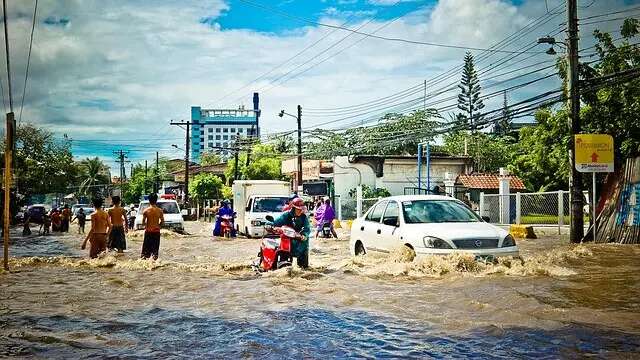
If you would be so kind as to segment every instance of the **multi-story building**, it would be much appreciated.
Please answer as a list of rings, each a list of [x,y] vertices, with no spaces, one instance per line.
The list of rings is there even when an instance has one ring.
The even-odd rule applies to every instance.
[[[260,114],[258,93],[254,93],[253,100],[253,109],[245,109],[243,105],[236,109],[203,109],[198,106],[191,106],[191,160],[199,163],[201,154],[207,152],[216,152],[224,157],[232,154],[237,138],[245,138],[253,136],[259,136],[260,132],[259,127],[259,120]]]

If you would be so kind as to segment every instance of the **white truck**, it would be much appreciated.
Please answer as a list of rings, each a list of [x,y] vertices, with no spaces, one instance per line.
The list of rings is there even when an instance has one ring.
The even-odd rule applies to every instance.
[[[239,180],[234,182],[232,186],[233,198],[233,207],[237,214],[236,221],[236,231],[249,237],[259,237],[263,235],[267,214],[276,217],[280,215],[284,206],[290,195],[290,186],[289,182],[270,180]]]

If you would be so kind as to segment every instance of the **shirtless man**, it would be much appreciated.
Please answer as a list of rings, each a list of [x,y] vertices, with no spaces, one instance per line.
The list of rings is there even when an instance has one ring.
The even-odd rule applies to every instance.
[[[143,218],[142,222],[145,227],[144,240],[141,254],[141,258],[147,259],[152,257],[156,261],[158,257],[160,238],[160,230],[164,222],[163,210],[156,206],[158,197],[157,194],[150,194],[148,198],[150,205],[143,213]]]
[[[102,208],[103,200],[99,198],[95,198],[92,202],[96,211],[91,216],[91,229],[82,243],[81,249],[85,250],[87,241],[90,241],[90,250],[89,254],[90,258],[96,258],[101,252],[106,251],[107,238],[111,227],[109,216]]]
[[[108,247],[110,250],[115,249],[121,254],[126,248],[125,232],[127,231],[126,216],[126,210],[120,206],[121,201],[119,196],[112,196],[112,202],[114,207],[108,210],[108,214],[112,225],[110,234],[109,235]]]

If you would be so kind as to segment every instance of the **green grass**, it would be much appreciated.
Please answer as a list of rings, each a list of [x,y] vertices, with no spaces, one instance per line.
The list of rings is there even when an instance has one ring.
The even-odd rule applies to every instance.
[[[528,215],[521,216],[521,224],[558,224],[558,215],[536,214],[530,214]],[[566,215],[564,218],[564,224],[567,225],[570,223],[570,216]],[[584,222],[587,223],[589,222],[589,216],[585,215],[584,218]]]

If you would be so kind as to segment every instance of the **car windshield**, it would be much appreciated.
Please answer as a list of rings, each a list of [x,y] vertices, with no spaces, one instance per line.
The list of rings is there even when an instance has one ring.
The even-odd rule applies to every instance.
[[[456,201],[448,200],[417,200],[415,201],[404,201],[402,204],[405,223],[446,223],[479,222],[480,220],[478,216],[464,205]]]
[[[287,197],[257,197],[254,199],[253,212],[281,212],[288,199]]]

